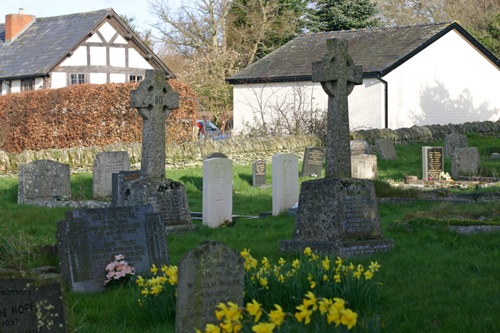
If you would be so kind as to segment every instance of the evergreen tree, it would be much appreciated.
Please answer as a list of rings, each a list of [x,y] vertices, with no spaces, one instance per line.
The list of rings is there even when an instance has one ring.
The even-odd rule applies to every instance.
[[[376,16],[378,13],[377,6],[369,0],[312,0],[311,3],[313,5],[308,12],[307,29],[312,32],[334,31],[354,29],[370,27],[376,27],[380,25],[380,19]]]

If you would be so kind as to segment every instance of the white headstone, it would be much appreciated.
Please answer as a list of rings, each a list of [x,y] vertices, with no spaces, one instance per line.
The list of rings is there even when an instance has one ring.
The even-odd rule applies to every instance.
[[[363,179],[376,179],[378,174],[377,169],[377,156],[368,154],[362,154],[358,155],[352,155],[351,158],[352,178]]]
[[[217,227],[225,223],[232,221],[232,161],[226,158],[212,158],[204,160],[203,165],[203,224],[212,227]]]
[[[272,215],[275,216],[287,211],[298,202],[299,194],[298,163],[298,157],[294,154],[277,154],[272,157]]]

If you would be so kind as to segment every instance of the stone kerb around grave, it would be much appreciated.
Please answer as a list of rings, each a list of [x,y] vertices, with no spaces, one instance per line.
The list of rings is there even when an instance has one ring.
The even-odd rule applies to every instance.
[[[244,261],[239,253],[222,243],[212,241],[208,241],[201,244],[195,249],[185,254],[180,261],[178,268],[178,279],[176,313],[176,333],[191,333],[198,329],[203,332],[207,323],[216,324],[215,309],[220,302],[226,303],[230,301],[242,307],[244,292]]]

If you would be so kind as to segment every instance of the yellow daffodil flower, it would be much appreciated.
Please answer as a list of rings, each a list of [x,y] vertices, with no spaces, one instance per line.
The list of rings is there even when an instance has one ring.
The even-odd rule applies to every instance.
[[[286,260],[281,257],[280,258],[278,262],[279,265],[281,266],[285,265],[286,261]]]
[[[343,262],[341,258],[337,256],[337,260],[335,261],[335,265],[340,266],[344,265],[343,264]]]
[[[310,247],[306,247],[303,252],[306,256],[311,256],[312,254],[312,249]]]
[[[258,333],[272,333],[276,325],[272,323],[259,323],[259,324],[252,326],[252,331]]]
[[[221,331],[219,327],[215,325],[211,324],[207,324],[205,329],[205,333],[220,333]]]
[[[333,304],[332,300],[324,298],[320,301],[318,301],[319,309],[321,314],[323,314],[327,313],[329,309]]]
[[[341,275],[339,274],[335,274],[334,276],[334,280],[336,283],[340,283],[341,281]]]
[[[156,276],[158,269],[155,265],[156,264],[153,264],[150,270],[151,274],[152,272],[154,276],[155,274]]]
[[[380,266],[378,263],[379,262],[374,261],[376,262],[371,262],[370,267],[369,265],[369,270],[373,272],[377,272],[379,270]]]
[[[268,282],[267,278],[263,277],[259,278],[259,283],[263,288],[267,289],[269,288],[268,286]]]
[[[286,313],[284,313],[281,306],[277,304],[273,305],[275,306],[276,310],[271,310],[269,314],[269,318],[271,322],[277,326],[279,326],[283,323],[284,319],[285,321]]]
[[[357,318],[357,314],[350,309],[345,309],[347,310],[341,311],[341,323],[346,326],[349,330],[354,326],[356,325]]]
[[[325,271],[329,271],[330,267],[330,261],[328,257],[324,257],[326,258],[322,260],[322,266]]]
[[[366,280],[369,280],[373,278],[373,272],[369,270],[365,272],[364,275]]]
[[[247,303],[246,308],[250,315],[254,316],[254,321],[256,324],[259,320],[262,314],[261,305],[255,299],[251,301],[253,302],[251,303]]]
[[[300,263],[299,259],[295,259],[292,263],[292,267],[296,269],[298,269],[300,267]]]
[[[313,292],[312,291],[308,291],[306,294],[305,298],[303,300],[303,305],[307,307],[308,309],[311,305],[314,312],[317,308],[317,300]]]
[[[304,322],[306,325],[310,323],[310,316],[311,316],[313,312],[312,310],[308,310],[306,306],[303,304],[301,305],[296,307],[297,310],[300,310],[294,314],[296,315],[294,315],[298,322]]]

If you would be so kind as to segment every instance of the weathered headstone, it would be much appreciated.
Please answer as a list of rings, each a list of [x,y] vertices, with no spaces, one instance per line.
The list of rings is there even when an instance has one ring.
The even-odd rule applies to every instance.
[[[377,159],[376,155],[362,154],[357,155],[353,155],[351,158],[352,174],[352,178],[363,179],[376,179],[378,175],[377,166]]]
[[[37,204],[50,201],[61,200],[67,200],[71,197],[70,178],[70,169],[68,164],[63,164],[49,160],[39,160],[20,166],[18,194],[18,204]]]
[[[136,206],[132,207],[120,207],[66,211],[66,219],[58,222],[57,227],[57,239],[61,270],[65,282],[73,291],[90,292],[101,291],[104,287],[106,265],[111,262],[115,255],[123,254],[129,264],[135,268],[137,274],[149,272],[152,263],[158,266],[169,262],[165,227],[158,213],[154,213],[151,206]]]
[[[369,143],[364,140],[352,140],[353,141],[350,141],[351,157],[353,155],[370,154],[371,153]]]
[[[451,156],[451,174],[452,178],[456,179],[460,176],[477,176],[479,171],[480,161],[480,156],[477,147],[469,147],[465,148],[456,148]]]
[[[424,146],[422,149],[422,180],[439,180],[441,174],[444,170],[444,160],[443,147],[437,147]]]
[[[203,195],[202,199],[203,209],[203,224],[212,227],[217,227],[232,221],[232,160],[225,158],[211,158],[203,161]]]
[[[96,156],[93,167],[93,198],[110,197],[112,194],[112,174],[122,171],[129,171],[130,167],[130,160],[127,151],[115,151],[113,152],[99,152]]]
[[[457,132],[446,135],[444,139],[444,157],[451,157],[451,156],[454,152],[456,148],[464,148],[468,147],[468,138],[464,134],[458,133],[455,133]]]
[[[218,158],[228,158],[228,156],[222,153],[218,152],[213,152],[211,153],[205,157],[205,159]]]
[[[303,182],[301,189],[293,240],[281,241],[280,246],[281,251],[301,251],[306,247],[321,252],[332,252],[340,256],[360,256],[391,249],[394,245],[393,240],[384,240],[381,231],[373,182],[369,180],[351,178],[351,152],[349,130],[348,106],[347,99],[356,84],[362,84],[362,67],[355,65],[347,52],[347,40],[329,39],[327,43],[327,50],[322,60],[313,64],[313,82],[321,82],[323,88],[328,95],[327,133],[325,178]]]
[[[272,215],[276,216],[283,212],[287,212],[289,208],[296,204],[298,200],[299,192],[298,167],[298,157],[294,154],[277,154],[272,157]]]
[[[65,333],[69,331],[66,300],[64,294],[60,275],[56,274],[47,274],[43,275],[14,271],[0,271],[0,332],[5,333],[32,332],[44,332]]]
[[[165,124],[166,118],[172,110],[178,108],[179,102],[179,94],[173,90],[167,81],[165,72],[154,70],[146,70],[145,78],[140,84],[137,89],[131,92],[131,107],[136,108],[143,119],[142,152],[141,163],[141,175],[140,179],[120,183],[115,202],[117,206],[151,205],[154,212],[159,212],[168,231],[187,231],[196,228],[192,223],[185,186],[180,182],[165,178]]]
[[[183,256],[178,267],[178,279],[176,313],[176,333],[192,333],[197,329],[203,331],[207,323],[218,323],[215,314],[216,306],[221,302],[226,303],[230,301],[243,307],[244,279],[244,261],[239,253],[221,243],[210,241],[201,244],[196,248]]]
[[[140,170],[130,170],[128,171],[121,171],[112,174],[112,197],[111,206],[113,207],[117,206],[121,196],[122,198],[125,192],[124,188],[126,188],[126,184],[131,181],[140,179]]]
[[[258,186],[262,186],[266,184],[266,162],[263,160],[258,160],[253,162],[252,167],[252,185],[258,187]]]
[[[322,147],[311,146],[305,148],[301,174],[302,177],[307,177],[311,176],[314,177],[321,177],[322,172],[323,168],[323,163],[325,155],[325,149]]]
[[[395,149],[392,140],[385,138],[381,139],[376,140],[376,145],[378,152],[379,150],[380,155],[383,160],[396,160],[397,158],[397,154]]]

